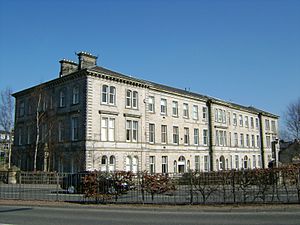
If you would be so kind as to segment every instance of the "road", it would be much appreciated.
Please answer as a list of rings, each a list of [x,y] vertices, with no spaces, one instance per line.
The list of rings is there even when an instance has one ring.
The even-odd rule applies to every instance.
[[[220,208],[216,207],[210,208],[209,210],[197,207],[193,208],[179,207],[134,207],[127,206],[119,207],[112,206],[106,207],[89,207],[71,206],[67,207],[57,206],[26,206],[0,205],[0,224],[11,225],[63,225],[81,225],[85,224],[90,225],[97,225],[101,224],[110,225],[167,225],[202,224],[219,225],[223,224],[240,225],[249,225],[253,224],[268,225],[296,225],[300,224],[300,213],[299,208],[285,209],[280,210],[278,207],[274,209],[270,208],[264,211],[264,207],[258,208],[253,207],[249,209],[244,207],[235,209],[223,207]]]

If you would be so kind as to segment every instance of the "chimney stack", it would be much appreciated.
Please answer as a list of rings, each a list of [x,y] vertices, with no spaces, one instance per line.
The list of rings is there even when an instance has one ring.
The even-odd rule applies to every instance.
[[[59,76],[62,77],[66,75],[74,72],[78,70],[78,64],[72,61],[64,59],[62,59],[62,60],[58,62],[61,64],[61,68],[60,71]]]
[[[95,66],[96,64],[97,59],[98,57],[92,55],[92,54],[85,52],[80,52],[78,53],[77,53],[79,61],[79,65],[78,68],[79,70],[82,69],[92,66]]]

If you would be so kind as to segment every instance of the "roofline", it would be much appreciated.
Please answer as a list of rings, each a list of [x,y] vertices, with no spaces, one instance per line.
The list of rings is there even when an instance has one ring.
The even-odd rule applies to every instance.
[[[46,82],[23,90],[12,94],[13,97],[17,97],[28,93],[33,90],[39,87],[43,87],[63,82],[63,81],[72,79],[75,77],[91,74],[99,74],[114,77],[120,79],[127,80],[136,84],[139,84],[151,90],[158,91],[163,91],[167,93],[175,94],[179,96],[187,96],[193,99],[206,102],[211,101],[212,103],[219,104],[232,108],[245,111],[250,113],[259,114],[271,117],[278,119],[279,116],[257,108],[250,106],[249,107],[238,104],[232,102],[228,102],[217,98],[199,94],[199,93],[192,92],[157,83],[150,81],[140,79],[104,68],[97,66],[86,68],[74,72],[64,76]]]

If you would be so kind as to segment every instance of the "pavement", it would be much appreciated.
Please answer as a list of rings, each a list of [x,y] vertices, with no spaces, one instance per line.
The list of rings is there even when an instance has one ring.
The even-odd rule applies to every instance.
[[[46,201],[38,201],[16,200],[0,200],[0,206],[24,206],[41,207],[76,208],[103,209],[116,209],[137,210],[135,209],[151,211],[168,210],[176,211],[177,210],[181,212],[185,211],[188,212],[194,211],[201,212],[266,212],[270,211],[275,212],[300,212],[300,204],[243,204],[214,205],[166,205],[144,204],[93,204],[81,203],[83,204],[75,203],[64,202]]]

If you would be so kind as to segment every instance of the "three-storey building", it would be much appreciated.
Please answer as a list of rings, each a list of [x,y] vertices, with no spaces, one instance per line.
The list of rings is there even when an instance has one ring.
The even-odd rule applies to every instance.
[[[96,65],[97,57],[85,52],[78,53],[79,63],[61,59],[61,69],[59,78],[13,94],[16,99],[15,136],[13,156],[15,164],[26,170],[32,170],[35,153],[35,149],[37,145],[37,168],[41,170],[51,170],[72,172],[82,170],[98,170],[105,171],[124,170],[136,172],[146,170],[153,173],[183,173],[190,169],[202,171],[265,167],[272,160],[271,147],[271,142],[277,138],[278,128],[278,116],[252,107],[243,106],[222,100],[128,76],[112,71]]]

